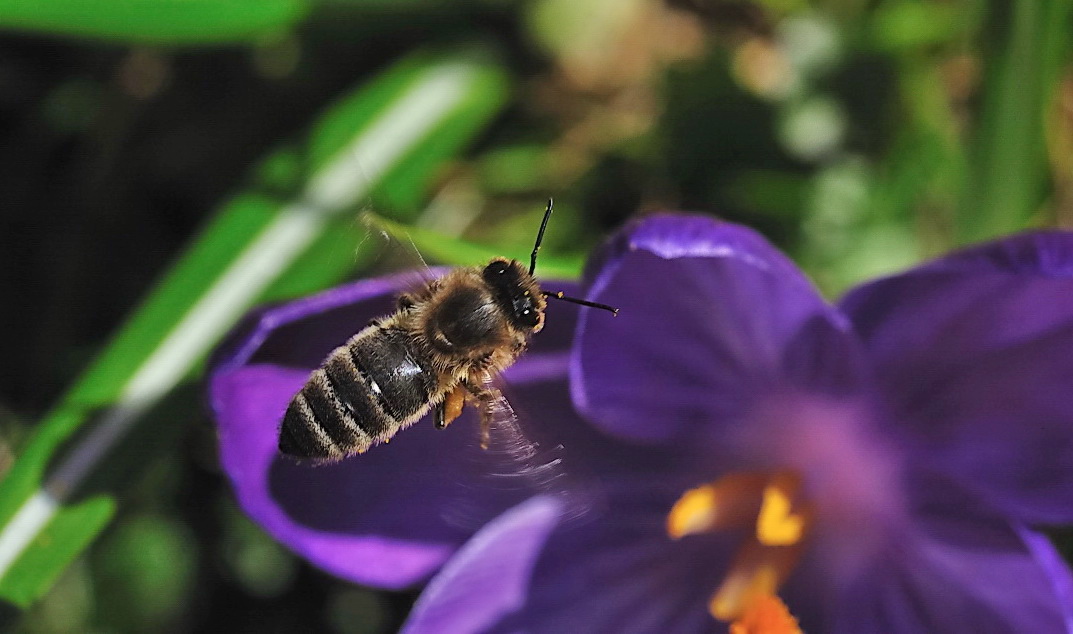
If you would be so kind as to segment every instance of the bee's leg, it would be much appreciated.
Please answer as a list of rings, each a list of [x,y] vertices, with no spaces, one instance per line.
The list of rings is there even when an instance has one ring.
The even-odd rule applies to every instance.
[[[481,435],[481,449],[488,449],[490,442],[490,435],[491,427],[494,417],[495,404],[501,397],[500,391],[494,387],[482,386],[470,381],[463,381],[462,384],[478,402],[481,415],[480,425]]]
[[[447,395],[443,402],[436,407],[435,422],[435,426],[439,429],[443,429],[460,416],[463,410],[467,389],[460,384],[451,391]]]
[[[412,295],[408,293],[403,293],[398,296],[397,301],[397,306],[399,310],[408,310],[412,308],[416,303]]]

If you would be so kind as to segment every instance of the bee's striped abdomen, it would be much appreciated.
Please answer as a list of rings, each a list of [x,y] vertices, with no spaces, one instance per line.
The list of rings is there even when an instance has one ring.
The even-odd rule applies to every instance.
[[[403,331],[383,328],[377,336],[356,341],[352,349],[352,357],[361,372],[367,379],[368,386],[381,409],[400,424],[408,422],[426,407],[431,399],[437,383],[431,367],[412,349],[413,343]]]
[[[360,333],[341,347],[336,349],[322,367],[316,370],[289,406],[281,426],[279,448],[283,453],[306,458],[336,458],[365,451],[375,442],[390,439],[403,425],[411,423],[427,409],[437,383],[430,367],[420,362],[404,332],[388,328],[375,327]]]

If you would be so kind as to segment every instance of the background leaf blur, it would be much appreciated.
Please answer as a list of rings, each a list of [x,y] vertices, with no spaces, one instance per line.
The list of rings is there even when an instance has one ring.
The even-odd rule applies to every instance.
[[[301,0],[105,0],[90,2],[79,0],[55,0],[48,2],[26,2],[22,0],[0,0],[0,23],[9,28],[47,34],[59,34],[131,43],[180,44],[199,45],[224,42],[245,42],[293,27],[306,13],[309,4]]]
[[[261,297],[280,300],[349,277],[417,263],[404,243],[411,240],[430,263],[466,264],[492,253],[525,258],[547,196],[557,203],[539,272],[547,277],[576,275],[585,254],[609,230],[637,213],[666,208],[704,211],[756,227],[795,257],[830,296],[867,277],[890,272],[962,243],[1030,227],[1073,225],[1073,0],[753,0],[320,0],[118,0],[35,2],[0,0],[1,275],[6,362],[0,382],[0,521],[8,521],[62,454],[55,451],[93,427],[96,409],[111,404],[122,382],[92,362],[102,352],[119,368],[150,351],[152,336],[128,338],[127,348],[107,348],[125,318],[178,320],[209,278],[233,257],[281,203],[303,199],[312,178],[352,137],[355,124],[388,107],[420,70],[458,55],[483,69],[449,116],[384,175],[373,163],[347,163],[348,175],[367,188]],[[72,533],[46,531],[22,566],[48,574],[0,577],[0,595],[29,609],[8,611],[9,621],[23,631],[392,631],[403,619],[412,597],[350,587],[311,569],[267,538],[238,511],[215,464],[215,440],[196,381],[184,381],[149,411],[93,474],[65,517]],[[79,377],[97,376],[91,398],[60,398]],[[167,269],[184,251],[208,264]],[[142,303],[152,287],[182,291]],[[1056,538],[1072,553],[1068,532]]]

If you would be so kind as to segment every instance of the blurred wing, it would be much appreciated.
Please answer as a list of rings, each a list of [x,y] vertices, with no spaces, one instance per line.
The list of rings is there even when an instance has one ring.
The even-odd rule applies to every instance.
[[[413,272],[414,280],[405,290],[411,291],[425,286],[444,273],[442,269],[438,271],[430,268],[405,227],[389,221],[370,211],[365,211],[358,219],[366,233],[357,248],[371,250],[369,246],[374,240],[381,244],[372,258],[373,266],[378,269],[391,270],[407,270]]]
[[[485,387],[497,388],[498,395],[491,405],[492,414],[486,448],[482,449],[477,412],[471,406],[452,428],[465,426],[467,432],[472,432],[471,442],[467,442],[465,455],[459,458],[470,463],[474,479],[461,486],[458,503],[450,506],[449,522],[466,529],[479,527],[478,518],[474,516],[472,500],[474,495],[501,498],[504,505],[513,505],[537,494],[555,497],[561,502],[565,520],[577,520],[587,515],[593,505],[567,467],[567,452],[562,444],[550,438],[543,438],[527,416],[517,413],[505,394],[510,389],[497,377],[486,379]],[[478,505],[487,509],[487,499]]]

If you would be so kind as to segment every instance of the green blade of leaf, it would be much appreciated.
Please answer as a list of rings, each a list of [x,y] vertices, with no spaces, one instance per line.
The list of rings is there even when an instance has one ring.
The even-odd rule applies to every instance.
[[[425,258],[434,262],[457,266],[473,266],[483,264],[496,257],[511,257],[494,248],[447,236],[415,226],[406,226],[372,214],[365,214],[366,221],[371,225],[385,232],[394,239],[404,244],[411,242]],[[547,279],[578,279],[586,256],[581,254],[574,256],[558,256],[547,254],[541,251],[538,270],[539,277]],[[520,259],[520,255],[514,259]]]
[[[102,479],[102,459],[171,388],[195,370],[213,344],[257,300],[289,293],[309,293],[339,279],[357,260],[358,227],[352,211],[366,201],[374,187],[386,187],[402,173],[411,186],[429,183],[435,166],[427,166],[422,179],[407,162],[431,142],[442,153],[458,150],[507,99],[507,79],[497,63],[479,51],[440,52],[411,56],[343,100],[321,118],[304,146],[272,154],[257,171],[259,182],[227,202],[92,365],[37,428],[0,486],[0,597],[24,607],[42,594],[61,569],[91,540],[105,522],[70,522],[68,516],[79,508],[74,498],[87,478]],[[38,538],[63,528],[62,540]],[[452,145],[438,138],[449,125]],[[35,574],[25,574],[26,561],[35,562]]]
[[[38,597],[38,588],[50,588],[69,563],[90,544],[93,539],[108,523],[115,513],[116,502],[107,496],[98,496],[66,505],[44,529],[37,534],[31,547],[26,549],[26,554],[14,563],[8,573],[10,577],[19,579],[3,595],[5,599],[19,606],[27,606]]]
[[[1047,176],[1044,119],[1046,105],[1052,97],[1057,74],[1068,53],[1067,27],[1073,8],[1071,0],[1024,0],[1011,3],[1004,9],[992,2],[993,10],[1009,11],[1007,38],[991,61],[984,93],[984,102],[974,150],[969,182],[965,185],[957,226],[959,239],[963,242],[977,241],[1024,228],[1043,201]]]
[[[68,36],[88,37],[133,43],[170,44],[242,43],[290,28],[303,19],[308,11],[309,3],[305,0],[53,0],[41,2],[21,0],[0,0],[0,28]]]

